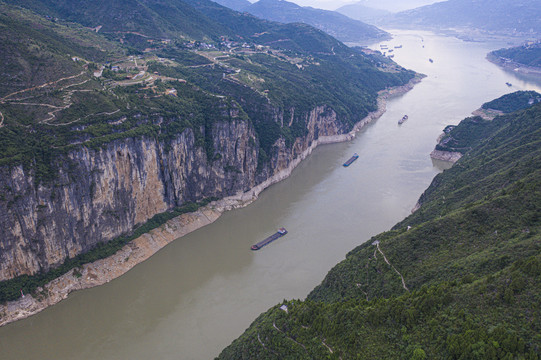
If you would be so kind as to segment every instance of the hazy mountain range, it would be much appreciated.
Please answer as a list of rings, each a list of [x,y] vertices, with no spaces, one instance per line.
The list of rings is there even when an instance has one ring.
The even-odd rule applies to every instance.
[[[366,43],[389,38],[389,34],[382,30],[334,11],[323,10],[310,7],[302,7],[292,2],[281,0],[261,0],[253,4],[242,0],[218,0],[216,2],[229,8],[250,13],[258,17],[269,20],[284,23],[290,23],[299,22],[308,24],[313,26],[344,42],[362,42]]]
[[[524,37],[535,37],[541,34],[541,7],[538,0],[475,0],[452,0],[437,2],[430,0],[416,0],[407,2],[364,0],[343,6],[334,11],[323,10],[310,7],[303,7],[291,2],[280,0],[261,0],[253,4],[246,0],[218,0],[217,2],[235,10],[248,12],[261,18],[285,23],[296,22],[306,23],[324,31],[341,41],[350,42],[367,42],[385,37],[383,31],[366,24],[372,24],[386,28],[404,28],[449,29],[459,32],[467,32],[476,31]]]
[[[475,0],[450,0],[401,12],[385,20],[382,24],[387,26],[417,28],[433,28],[473,29],[511,35],[529,35],[541,34],[541,3],[537,0]]]
[[[338,8],[336,11],[341,12],[343,8],[352,9],[356,8],[363,9],[367,9],[370,11],[374,9],[383,10],[390,12],[398,12],[423,6],[435,3],[438,1],[436,0],[404,0],[400,1],[394,0],[361,0],[354,3],[345,5]]]
[[[337,12],[347,16],[354,19],[369,23],[376,23],[380,19],[384,17],[393,14],[386,10],[374,8],[366,6],[360,2],[357,3],[345,5],[335,10]]]

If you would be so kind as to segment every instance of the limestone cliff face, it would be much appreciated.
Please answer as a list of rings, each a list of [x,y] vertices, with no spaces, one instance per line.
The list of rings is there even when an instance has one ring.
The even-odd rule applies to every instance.
[[[197,201],[207,197],[223,197],[245,192],[287,167],[300,154],[311,146],[312,142],[320,137],[342,134],[348,131],[330,108],[322,106],[314,109],[304,117],[308,131],[305,137],[296,139],[292,146],[287,147],[283,139],[276,140],[269,162],[258,169],[258,140],[250,120],[237,119],[215,123],[212,132],[213,145],[215,154],[210,161],[204,148],[197,145],[193,131],[188,129],[166,143],[150,138],[133,138],[115,141],[96,151],[83,146],[58,160],[60,167],[56,180],[52,183],[36,186],[32,170],[28,172],[21,166],[0,168],[0,187],[5,195],[0,198],[0,281],[22,275],[45,271],[62,263],[65,259],[87,251],[97,244],[130,232],[137,225],[143,223],[155,215],[190,201]],[[283,124],[288,120],[276,119]]]

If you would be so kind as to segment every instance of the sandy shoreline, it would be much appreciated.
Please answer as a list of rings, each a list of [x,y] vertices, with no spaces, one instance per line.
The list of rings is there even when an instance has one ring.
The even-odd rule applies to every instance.
[[[104,284],[122,275],[138,264],[144,261],[171,242],[187,234],[213,222],[225,211],[246,206],[257,199],[258,195],[266,188],[288,177],[296,166],[309,155],[319,145],[347,141],[353,139],[356,133],[370,122],[380,117],[386,110],[387,99],[393,96],[401,95],[412,89],[415,84],[421,81],[422,76],[417,76],[407,84],[380,92],[377,101],[378,108],[356,124],[351,132],[340,135],[321,137],[312,143],[307,149],[291,162],[290,166],[248,191],[213,202],[195,212],[181,215],[170,220],[165,224],[145,234],[130,242],[112,256],[84,265],[80,268],[72,270],[45,285],[39,292],[40,296],[27,295],[20,299],[0,305],[0,326],[31,316],[67,298],[71,292]]]

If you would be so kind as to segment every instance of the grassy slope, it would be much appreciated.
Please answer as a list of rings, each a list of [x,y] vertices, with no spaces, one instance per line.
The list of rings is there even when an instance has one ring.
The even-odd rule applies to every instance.
[[[479,141],[486,138],[501,126],[501,118],[494,121],[486,120],[478,116],[463,119],[458,127],[450,126],[444,130],[445,134],[436,146],[436,150],[458,152],[464,154],[471,150],[473,145],[477,145]],[[541,101],[541,94],[534,91],[519,91],[510,93],[482,105],[482,109],[495,110],[505,113],[509,113],[527,108],[536,103]]]
[[[165,2],[157,0],[150,1],[134,0],[98,0],[94,1],[78,0],[6,0],[6,1],[32,10],[40,14],[56,17],[72,22],[76,22],[88,27],[102,26],[101,32],[110,33],[137,32],[155,38],[168,38],[180,36],[187,36],[195,39],[202,40],[212,35],[226,31],[222,26],[207,19],[184,2],[175,0]]]
[[[184,15],[192,20],[216,24],[205,28],[205,37],[219,37],[220,31],[254,39],[260,43],[273,44],[291,58],[259,54],[223,60],[224,64],[211,67],[192,68],[195,54],[174,42],[169,48],[159,50],[159,54],[175,57],[177,65],[172,68],[156,68],[162,74],[190,81],[186,85],[166,84],[186,88],[177,99],[159,98],[137,86],[121,89],[108,87],[90,76],[91,72],[70,59],[74,55],[102,63],[121,53],[120,47],[89,30],[73,24],[61,25],[3,3],[0,8],[7,14],[0,19],[7,30],[5,39],[17,39],[12,42],[6,41],[2,54],[7,60],[2,70],[8,75],[0,93],[11,93],[11,82],[18,81],[17,90],[83,72],[79,77],[0,101],[0,110],[5,118],[4,127],[0,128],[0,164],[35,163],[46,176],[38,175],[37,179],[52,178],[56,165],[50,161],[76,143],[91,142],[92,147],[125,136],[142,135],[168,137],[184,128],[214,121],[208,112],[202,113],[209,95],[190,86],[195,85],[211,93],[227,96],[225,103],[238,102],[253,121],[267,152],[279,136],[286,137],[289,144],[306,130],[304,114],[314,106],[329,105],[338,112],[342,121],[350,126],[375,107],[376,92],[388,86],[402,85],[414,75],[410,72],[381,72],[374,65],[374,60],[354,52],[322,32],[305,25],[282,25],[257,19],[253,16],[240,14],[209,1],[191,1],[192,6],[177,0],[170,3],[173,8],[167,16],[157,11],[146,22],[135,22],[132,30],[143,33],[150,28],[160,29],[171,28],[180,33],[191,24],[180,21]],[[147,10],[164,5],[158,1],[139,2],[130,0],[111,2],[109,12],[99,7],[91,7],[84,1],[39,2],[27,0],[19,3],[43,13],[64,16],[71,20],[101,23],[103,17],[124,18],[127,10],[120,11],[116,7],[132,4],[130,13],[142,5],[146,10],[133,13],[143,17]],[[292,128],[280,128],[272,117],[267,98],[261,94],[263,90],[269,91],[271,105],[285,112],[295,109],[296,118]],[[170,119],[157,128],[151,120],[140,123],[133,115],[165,115]],[[263,79],[266,88],[258,88],[248,81],[249,77]],[[186,110],[200,114],[195,122],[182,117]],[[67,100],[71,103],[67,109],[55,110],[55,118],[49,119],[48,111],[65,105]],[[223,78],[224,73],[231,74],[237,69],[244,71],[236,78]],[[299,59],[305,68],[300,69],[290,62],[292,57]],[[128,120],[117,126],[110,124],[127,115]],[[28,101],[12,101],[20,97],[28,98]],[[48,106],[24,105],[31,102]],[[27,144],[28,133],[35,134]],[[69,85],[84,82],[80,87]],[[330,55],[333,49],[337,55]]]
[[[259,358],[263,359],[356,358],[425,358],[476,359],[518,358],[537,359],[541,346],[541,189],[541,105],[497,119],[499,126],[451,169],[436,177],[421,199],[423,207],[387,232],[379,235],[349,253],[346,259],[331,270],[323,282],[303,301],[289,301],[287,314],[277,306],[260,316],[240,338],[222,352],[220,359]],[[371,244],[376,240],[392,267],[386,263],[375,245]],[[403,289],[400,277],[394,269],[401,273],[409,290]]]
[[[119,46],[106,40],[101,37],[74,24],[67,26],[58,24],[43,18],[31,12],[0,2],[0,68],[2,75],[0,79],[0,97],[19,90],[79,73],[83,69],[70,58],[76,56],[85,58],[91,61],[103,61],[122,55],[122,51]]]

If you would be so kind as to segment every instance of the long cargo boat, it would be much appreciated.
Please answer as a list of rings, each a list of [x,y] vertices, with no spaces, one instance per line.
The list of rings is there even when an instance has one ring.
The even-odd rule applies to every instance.
[[[258,243],[251,246],[251,250],[258,250],[263,247],[267,245],[277,239],[287,234],[288,233],[286,229],[282,227],[277,232],[263,240]]]
[[[344,163],[343,166],[346,167],[350,166],[354,161],[358,159],[359,155],[356,153],[354,153],[353,156]]]
[[[408,118],[408,115],[404,115],[398,122],[399,126],[400,125],[405,122]]]

